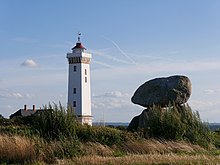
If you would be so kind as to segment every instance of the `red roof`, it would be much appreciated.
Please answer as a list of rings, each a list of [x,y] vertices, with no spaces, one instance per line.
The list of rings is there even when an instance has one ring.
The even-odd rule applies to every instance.
[[[81,43],[82,42],[77,42],[75,47],[72,48],[72,50],[77,48],[86,49]]]

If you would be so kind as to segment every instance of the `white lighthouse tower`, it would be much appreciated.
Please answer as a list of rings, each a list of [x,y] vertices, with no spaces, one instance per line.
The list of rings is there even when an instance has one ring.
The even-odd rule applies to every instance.
[[[85,48],[82,44],[80,40],[80,33],[78,33],[78,40],[76,43],[75,47],[72,48],[72,53],[67,53],[67,57],[69,64],[69,71],[68,92],[68,104],[69,106],[73,106],[75,114],[78,116],[78,119],[80,123],[85,124],[92,125],[91,104],[91,95],[90,74],[90,61],[92,57],[91,54],[87,53]]]

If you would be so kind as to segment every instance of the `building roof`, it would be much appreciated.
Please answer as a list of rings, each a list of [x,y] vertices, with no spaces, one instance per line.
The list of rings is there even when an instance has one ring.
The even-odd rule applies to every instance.
[[[19,109],[19,110],[15,112],[15,113],[10,115],[10,119],[12,119],[12,118],[21,116],[22,117],[30,116],[35,114],[39,114],[43,111],[41,109],[39,110],[34,110],[30,109],[26,110],[24,109]]]
[[[86,49],[82,44],[81,42],[77,42],[75,47],[72,48],[72,50],[78,48],[82,49]]]

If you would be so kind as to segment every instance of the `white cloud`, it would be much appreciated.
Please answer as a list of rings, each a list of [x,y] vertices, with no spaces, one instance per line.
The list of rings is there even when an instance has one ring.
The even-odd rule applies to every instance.
[[[7,89],[0,89],[0,98],[8,98],[21,99],[25,97],[21,94],[22,93],[10,91]]]
[[[219,118],[220,102],[217,100],[191,100],[190,99],[189,104],[191,107],[193,111],[198,111],[200,114],[201,118],[203,121],[214,122],[219,122]]]
[[[187,75],[195,73],[202,73],[203,71],[207,72],[212,71],[220,71],[220,60],[212,61],[193,61],[189,62],[185,61],[179,62],[181,61],[174,62],[159,60],[155,62],[148,62],[147,64],[143,62],[138,64],[139,65],[126,65],[116,66],[112,68],[103,68],[98,70],[97,69],[95,74],[93,74],[93,77],[99,80],[99,81],[107,79],[112,81],[113,80],[124,80],[128,79],[128,80],[132,81],[131,79],[139,78],[153,75],[157,76],[158,75],[162,75],[164,76],[176,74],[183,74]]]
[[[7,105],[7,108],[10,109],[13,107],[11,105]]]
[[[52,48],[69,48],[68,45],[68,43],[64,44],[54,44],[48,45]],[[71,43],[71,45],[72,45],[72,44]]]
[[[35,97],[35,95],[33,94],[27,94],[29,93],[25,94],[25,97],[31,99]]]
[[[112,91],[114,92],[109,92],[97,95],[93,95],[93,102],[92,104],[93,108],[104,109],[113,109],[118,108],[127,107],[131,105],[130,96],[129,94],[120,92],[121,91]]]
[[[28,94],[30,93],[23,94],[19,92],[14,91],[4,88],[0,88],[0,98],[13,99],[24,99],[22,98],[31,99],[35,97],[35,95],[33,94]]]
[[[17,98],[23,98],[24,96],[22,94],[18,93],[12,93],[12,97]]]
[[[109,68],[113,68],[113,66],[106,63],[94,60],[93,59],[93,63],[95,63],[102,66]]]
[[[31,59],[29,59],[25,60],[22,64],[21,62],[21,66],[28,67],[37,67],[38,65],[35,61]]]
[[[94,58],[96,56],[104,57],[106,62],[106,60],[112,60],[110,61],[115,62],[123,64],[134,64],[126,59],[119,59],[117,56],[117,58],[104,52],[96,50],[89,50],[93,53],[91,54],[94,54]],[[108,62],[109,64],[109,61]]]
[[[103,38],[104,38],[112,43],[123,56],[127,58],[126,59],[132,63],[132,64],[136,64],[136,62],[128,55],[121,49],[117,43],[112,40],[108,38],[103,36]]]
[[[129,95],[127,93],[123,93],[119,91],[112,91],[114,92],[109,92],[97,95],[93,95],[93,97],[102,98],[107,98],[105,97],[110,98],[111,96],[111,98],[126,97]]]
[[[208,89],[203,91],[207,94],[216,94],[220,93],[220,89]]]
[[[133,117],[139,114],[143,111],[143,108],[139,106],[137,106],[131,103],[130,98],[130,94],[126,93],[127,92],[115,91],[111,91],[113,92],[108,92],[97,95],[93,95],[92,100],[92,113],[94,116],[94,121],[98,122],[102,121],[108,121],[112,122],[116,121],[121,122],[126,122],[130,121]]]
[[[17,38],[13,38],[10,40],[17,42],[29,44],[34,43],[38,42],[36,41],[38,40],[26,37],[15,37]]]

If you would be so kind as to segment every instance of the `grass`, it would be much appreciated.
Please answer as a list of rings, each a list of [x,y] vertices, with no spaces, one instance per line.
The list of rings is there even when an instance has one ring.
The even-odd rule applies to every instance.
[[[89,142],[85,143],[80,143],[80,152],[81,154],[75,157],[70,154],[70,156],[64,158],[59,156],[65,153],[64,149],[68,149],[72,145],[66,146],[70,143],[66,140],[66,144],[67,145],[63,146],[62,142],[54,140],[49,142],[44,140],[39,137],[31,140],[29,138],[17,136],[1,135],[0,138],[0,160],[2,160],[1,164],[2,163],[35,164],[150,164],[155,163],[153,164],[170,163],[188,164],[190,163],[195,164],[195,162],[199,164],[206,164],[210,161],[215,162],[219,162],[219,154],[216,149],[216,152],[211,152],[199,146],[184,142],[166,141],[160,141],[153,139],[144,140],[128,141],[122,145],[114,146],[109,147],[109,146],[98,143]]]
[[[219,164],[220,162],[219,158],[217,157],[210,156],[206,155],[195,155],[197,156],[191,155],[187,155],[167,154],[162,154],[164,155],[158,154],[150,154],[144,155],[146,154],[139,155],[141,154],[136,155],[132,154],[134,155],[129,155],[121,157],[111,157],[91,156],[87,156],[81,157],[71,160],[60,161],[59,164],[63,164],[68,165],[66,164],[85,165],[100,165],[104,164],[115,165],[121,164],[119,165],[133,165],[160,164],[176,164],[180,165],[191,164],[200,164],[198,165],[205,164]]]
[[[41,115],[20,119],[16,121],[7,121],[12,124],[0,125],[0,163],[35,164],[207,164],[211,162],[215,164],[219,163],[220,150],[218,149],[220,145],[220,133],[211,132],[207,128],[201,121],[198,114],[193,112],[189,107],[179,107],[175,106],[162,112],[160,107],[154,107],[153,115],[152,119],[149,123],[150,128],[136,132],[129,132],[124,129],[120,129],[98,126],[81,125],[77,123],[76,118],[71,108],[66,109],[59,105],[49,105]],[[202,144],[203,141],[206,145]]]
[[[121,150],[129,154],[150,154],[157,153],[161,154],[172,153],[185,153],[189,154],[200,153],[205,153],[206,151],[206,150],[198,145],[194,145],[183,141],[160,141],[153,139],[147,139],[149,140],[129,141],[125,143],[121,146]]]
[[[148,109],[148,118],[145,122],[145,127],[140,129],[139,132],[140,133],[146,138],[153,138],[171,140],[183,140],[188,141],[192,143],[201,145],[205,147],[207,147],[214,142],[214,136],[213,131],[212,133],[205,122],[204,124],[200,118],[200,117],[198,112],[193,112],[189,105],[182,105],[170,104],[168,108],[162,108],[159,106],[154,106]]]
[[[22,163],[26,162],[35,161],[36,159],[36,155],[34,143],[33,141],[27,138],[18,136],[13,136],[1,135],[0,138],[0,162],[3,163]]]
[[[111,146],[115,144],[120,144],[123,140],[124,142],[124,132],[117,129],[106,127],[98,126],[94,126],[92,127],[88,125],[81,126],[83,125],[78,125],[76,128],[76,134],[80,141],[85,142],[97,142],[102,144],[105,145]]]

